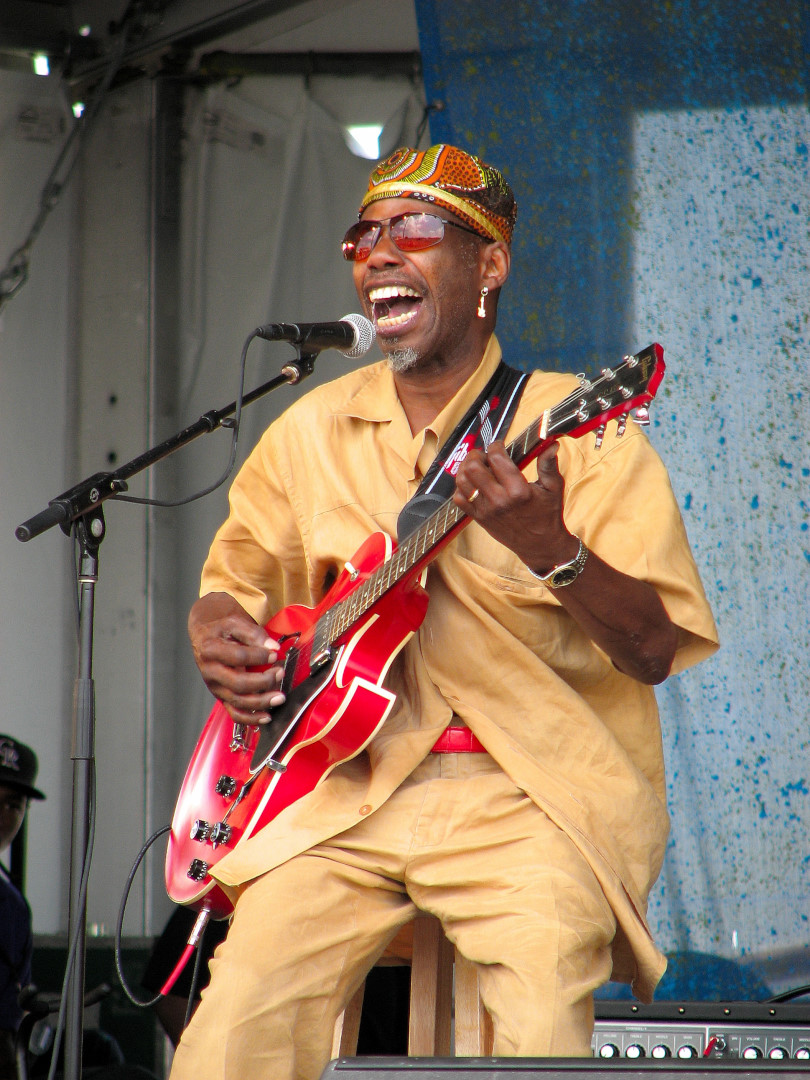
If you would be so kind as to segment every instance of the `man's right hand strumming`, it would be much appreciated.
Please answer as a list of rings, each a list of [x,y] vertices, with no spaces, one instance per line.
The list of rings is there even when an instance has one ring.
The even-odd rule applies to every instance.
[[[227,593],[209,593],[193,605],[189,616],[188,629],[195,660],[210,691],[221,701],[236,722],[254,724],[267,721],[270,709],[283,703],[285,699],[279,689],[284,668],[274,665],[278,655],[279,644]]]

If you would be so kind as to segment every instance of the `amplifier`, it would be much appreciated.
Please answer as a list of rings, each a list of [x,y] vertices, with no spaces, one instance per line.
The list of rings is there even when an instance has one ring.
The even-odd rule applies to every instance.
[[[595,1002],[596,1020],[592,1046],[595,1057],[604,1060],[615,1058],[635,1060],[739,1059],[749,1061],[795,1061],[810,1064],[810,1007],[792,1004],[666,1002],[644,1005],[632,1002],[603,1002]]]
[[[721,1060],[659,1062],[651,1060],[628,1061],[619,1059],[603,1061],[592,1058],[567,1059],[493,1058],[412,1058],[357,1057],[336,1059],[327,1066],[320,1080],[808,1080],[807,1068],[790,1062]]]

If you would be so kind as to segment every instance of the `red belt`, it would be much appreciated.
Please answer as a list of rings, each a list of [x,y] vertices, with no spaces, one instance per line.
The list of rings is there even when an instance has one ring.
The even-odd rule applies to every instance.
[[[448,726],[431,749],[433,753],[463,753],[467,752],[486,753],[486,749],[468,726]]]

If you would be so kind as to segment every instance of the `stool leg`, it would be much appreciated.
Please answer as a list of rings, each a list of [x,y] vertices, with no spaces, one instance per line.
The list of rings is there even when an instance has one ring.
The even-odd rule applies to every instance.
[[[493,1045],[493,1031],[491,1018],[480,1000],[478,973],[475,965],[464,957],[456,949],[454,970],[455,982],[455,1055],[465,1057],[491,1056]]]
[[[334,1029],[331,1055],[332,1059],[344,1056],[355,1056],[357,1048],[361,1015],[365,989],[365,979],[342,1013],[337,1018]]]
[[[453,948],[443,934],[440,922],[435,917],[419,915],[414,922],[413,935],[413,956],[411,978],[409,1033],[409,1056],[450,1056]]]

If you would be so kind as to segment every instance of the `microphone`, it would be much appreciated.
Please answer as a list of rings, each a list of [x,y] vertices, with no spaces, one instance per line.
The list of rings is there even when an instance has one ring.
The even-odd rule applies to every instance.
[[[368,352],[375,340],[376,332],[372,323],[360,314],[348,314],[337,322],[319,323],[291,323],[267,324],[256,328],[255,335],[266,340],[275,341],[287,341],[301,348],[304,352],[319,351],[330,348],[337,348],[344,356],[352,358],[362,356]]]

